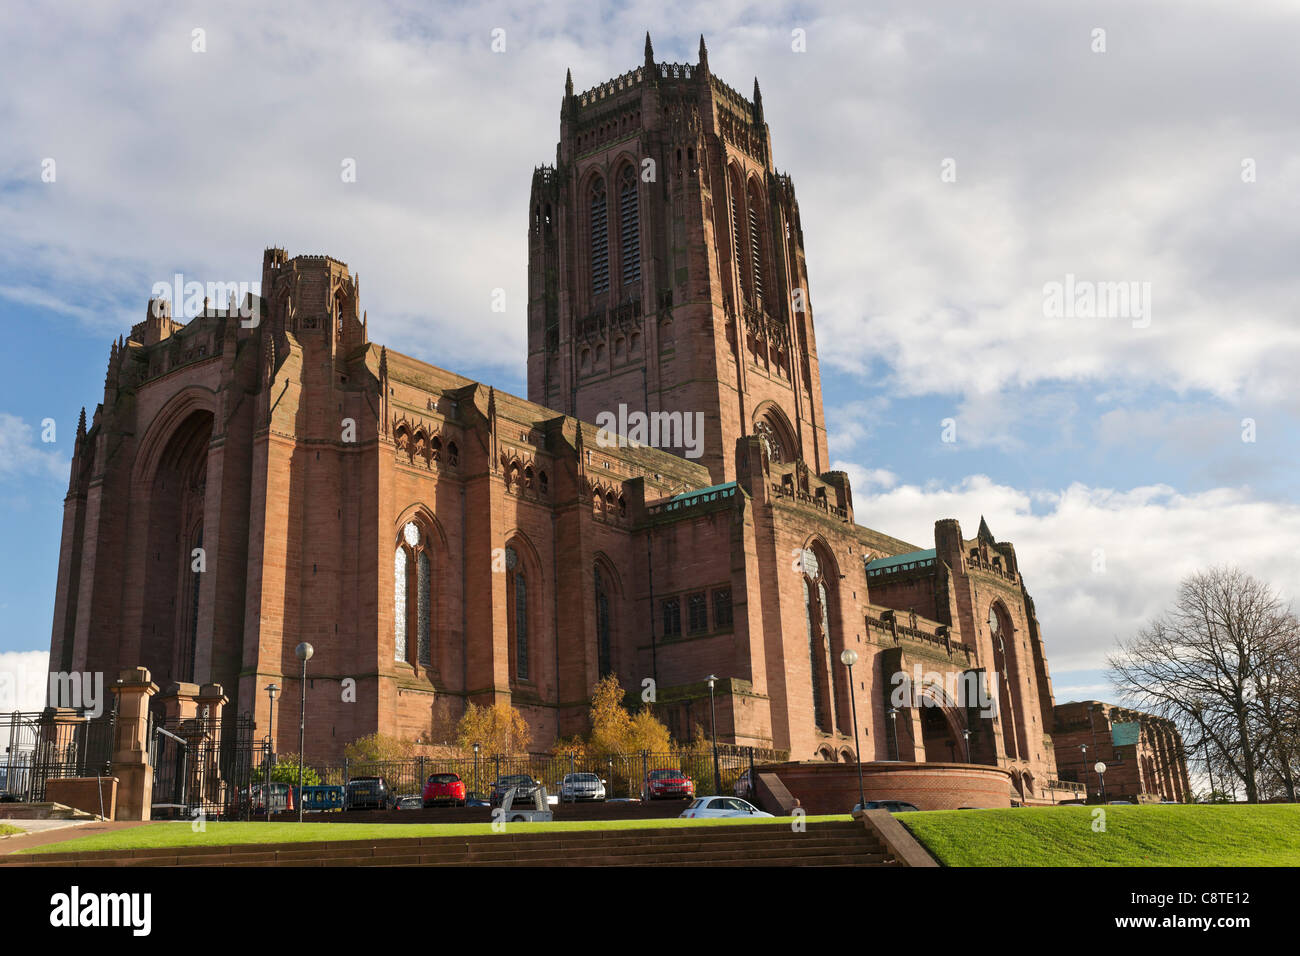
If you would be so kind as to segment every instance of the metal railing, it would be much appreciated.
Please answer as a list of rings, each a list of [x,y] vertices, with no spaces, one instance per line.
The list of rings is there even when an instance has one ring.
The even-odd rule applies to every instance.
[[[421,795],[427,778],[436,773],[458,773],[468,792],[487,795],[495,781],[506,776],[525,774],[542,783],[552,793],[558,794],[564,776],[573,773],[593,773],[605,782],[606,799],[641,799],[648,774],[655,769],[676,769],[694,780],[696,795],[710,795],[715,789],[712,749],[594,755],[590,754],[469,755],[448,758],[427,756],[385,761],[346,760],[343,764],[314,767],[323,784],[342,785],[359,777],[382,776],[392,796]],[[737,780],[755,765],[785,758],[778,752],[750,747],[719,746],[718,767],[723,793],[734,793]]]
[[[114,734],[114,717],[110,714],[96,718],[82,717],[70,719],[41,712],[11,712],[0,715],[0,792],[6,799],[24,802],[45,802],[46,782],[50,779],[105,775],[110,771]]]

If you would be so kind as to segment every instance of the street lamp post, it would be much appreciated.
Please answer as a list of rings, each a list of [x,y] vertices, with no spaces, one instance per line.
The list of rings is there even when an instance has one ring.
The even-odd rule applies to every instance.
[[[855,690],[853,682],[852,669],[858,658],[857,652],[850,648],[845,648],[841,655],[841,661],[848,668],[848,673],[855,742],[855,752],[858,768],[860,799],[859,806],[865,810],[865,795],[862,762],[856,710]]]
[[[1087,752],[1088,748],[1086,744],[1080,744],[1081,756],[1081,773],[1082,781],[1085,786],[1085,803],[1087,802],[1086,797],[1087,790],[1086,787],[1087,763]]]
[[[267,738],[267,755],[263,786],[263,795],[266,805],[267,821],[270,822],[271,816],[271,803],[270,794],[271,772],[273,764],[274,742],[273,725],[274,717],[274,704],[276,695],[280,689],[275,683],[271,683],[265,689],[268,694],[270,709],[269,724]]]
[[[1106,770],[1106,766],[1104,762],[1099,761],[1094,765],[1094,769],[1098,775],[1101,789],[1101,799],[1104,804],[1106,802],[1106,798],[1104,782],[1104,774]]]
[[[962,733],[964,741],[966,761],[969,765],[971,761],[970,748],[970,729],[963,729]]]
[[[305,759],[305,699],[307,664],[314,653],[314,649],[310,643],[302,642],[295,649],[295,654],[302,663],[300,687],[300,739],[297,800],[298,822],[301,823],[303,819],[303,766]],[[269,802],[269,786],[268,788],[268,804]]]
[[[716,728],[716,707],[714,693],[715,684],[717,677],[711,674],[707,679],[710,695],[711,710],[712,738],[713,759],[715,782],[715,793],[721,794],[721,783]]]
[[[476,795],[479,790],[479,772],[478,765],[480,749],[480,744],[476,741],[473,745],[474,759],[474,788]]]

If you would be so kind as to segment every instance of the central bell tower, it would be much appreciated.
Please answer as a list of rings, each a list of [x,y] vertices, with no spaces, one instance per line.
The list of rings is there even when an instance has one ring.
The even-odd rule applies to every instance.
[[[566,79],[556,164],[534,169],[529,214],[528,399],[591,423],[607,412],[624,421],[619,412],[690,416],[704,427],[698,458],[717,483],[734,480],[736,441],[745,435],[760,435],[773,462],[803,461],[817,475],[829,469],[819,372],[799,212],[791,178],[774,170],[758,81],[749,100],[711,74],[702,36],[698,64],[656,63],[648,33],[643,65],[585,92],[575,94],[571,74]],[[660,448],[692,457],[669,430]]]

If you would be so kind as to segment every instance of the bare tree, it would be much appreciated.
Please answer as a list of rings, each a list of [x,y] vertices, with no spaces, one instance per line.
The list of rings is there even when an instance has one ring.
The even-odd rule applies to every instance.
[[[1234,567],[1215,567],[1184,579],[1174,604],[1129,641],[1119,640],[1117,651],[1108,657],[1111,676],[1123,696],[1138,707],[1174,721],[1184,738],[1186,751],[1243,785],[1248,803],[1260,800],[1262,776],[1270,791],[1276,788],[1295,800],[1295,756],[1300,733],[1297,669],[1300,650],[1300,623],[1293,612],[1268,585]],[[1220,780],[1220,789],[1228,789],[1229,780]]]

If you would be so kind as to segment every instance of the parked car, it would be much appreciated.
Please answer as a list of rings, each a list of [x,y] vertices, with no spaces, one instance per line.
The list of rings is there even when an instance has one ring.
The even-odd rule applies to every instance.
[[[294,797],[295,788],[288,783],[272,781],[269,786],[269,795],[272,813],[295,811],[297,806]],[[267,787],[262,784],[254,784],[250,791],[243,791],[248,796],[252,811],[256,814],[263,814],[267,812],[266,795]]]
[[[697,798],[680,814],[680,818],[758,817],[773,818],[772,814],[760,810],[747,801],[737,797],[719,796]]]
[[[452,772],[441,772],[431,774],[424,785],[422,799],[424,808],[441,804],[465,806],[467,799],[466,787],[459,774]]]
[[[1123,800],[1111,800],[1107,802],[1110,805],[1134,805],[1133,801]]]
[[[390,795],[386,780],[381,776],[355,777],[347,783],[345,789],[345,810],[366,809],[387,810],[390,804]]]
[[[467,793],[464,805],[468,807],[488,807],[492,806],[490,796],[477,791],[471,791]]]
[[[558,789],[560,802],[599,801],[604,801],[606,797],[605,781],[593,773],[580,772],[566,774],[561,781]]]
[[[884,800],[882,801],[868,801],[864,804],[859,803],[854,806],[853,812],[857,812],[861,809],[883,809],[891,813],[912,812],[920,812],[918,807],[908,802],[897,800]]]
[[[398,810],[411,810],[422,809],[425,805],[421,796],[412,794],[397,796],[393,803],[393,809]]]
[[[490,795],[490,802],[492,806],[500,806],[505,793],[512,788],[517,788],[515,803],[520,804],[531,800],[533,794],[542,784],[527,774],[509,774],[501,777],[493,783]]]
[[[667,798],[674,799],[694,799],[695,792],[693,780],[678,769],[659,768],[650,771],[642,790],[642,801]]]
[[[314,785],[303,787],[302,791],[303,811],[337,811],[343,809],[344,797],[344,787],[335,785]]]

